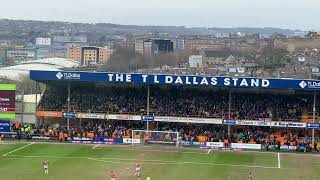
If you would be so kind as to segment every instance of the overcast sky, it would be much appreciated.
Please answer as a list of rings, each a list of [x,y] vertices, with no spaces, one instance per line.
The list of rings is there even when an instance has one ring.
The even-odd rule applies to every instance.
[[[309,30],[320,30],[320,0],[1,0],[0,18],[38,20],[51,20],[93,23],[100,22],[122,24],[151,25],[172,25],[193,27],[274,27]]]

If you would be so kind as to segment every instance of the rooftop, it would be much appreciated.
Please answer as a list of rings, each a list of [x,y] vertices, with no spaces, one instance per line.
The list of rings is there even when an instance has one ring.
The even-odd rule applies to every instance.
[[[28,61],[22,63],[18,65],[8,67],[0,68],[0,79],[7,79],[15,81],[22,81],[24,77],[28,77],[29,75],[30,70],[38,70],[55,71],[59,71],[68,68],[78,67],[79,63],[76,61],[68,59],[62,58],[46,58],[44,59]]]

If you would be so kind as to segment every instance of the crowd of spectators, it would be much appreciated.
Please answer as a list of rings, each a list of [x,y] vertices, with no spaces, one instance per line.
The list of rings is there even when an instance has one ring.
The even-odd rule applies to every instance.
[[[306,141],[304,131],[289,131],[285,128],[281,130],[270,129],[269,127],[255,127],[251,126],[241,127],[234,129],[228,135],[227,127],[219,125],[214,126],[202,125],[196,125],[180,123],[168,123],[160,122],[151,130],[161,131],[178,132],[181,140],[188,141],[191,139],[195,142],[222,142],[227,138],[229,142],[236,143],[251,143],[264,144],[268,143],[275,144],[279,144],[296,145],[300,142]],[[66,125],[62,125],[58,123],[38,125],[34,127],[31,133],[44,136],[59,136],[60,133],[67,134],[66,137],[77,137],[79,138],[88,137],[92,139],[96,137],[107,138],[132,138],[132,130],[136,130],[145,129],[145,125],[143,122],[127,121],[110,121],[104,122],[88,121],[78,125],[71,126],[69,133]],[[24,127],[27,125],[23,125],[20,127]]]
[[[221,89],[218,90],[206,88],[199,88],[172,86],[162,86],[160,87],[154,86],[150,88],[150,113],[157,115],[188,116],[201,117],[228,118],[229,106],[229,92]],[[291,120],[300,121],[304,110],[309,110],[312,103],[312,96],[306,94],[302,95],[292,94],[276,94],[273,92],[260,93],[254,92],[232,92],[231,99],[231,114],[232,118],[237,119],[258,120],[262,118],[276,120]],[[74,111],[89,112],[129,113],[132,114],[142,114],[146,112],[147,106],[147,88],[134,86],[116,86],[98,85],[95,87],[75,87],[71,89],[70,102]],[[66,89],[52,87],[47,89],[42,98],[39,107],[42,110],[66,110],[67,102],[67,94]]]
[[[304,130],[282,129],[272,129],[268,127],[259,127],[247,126],[235,127],[229,134],[227,131],[227,127],[219,125],[196,125],[180,123],[168,123],[160,122],[151,130],[171,132],[178,132],[178,143],[185,142],[192,144],[197,144],[207,142],[239,143],[260,144],[267,150],[271,149],[276,150],[280,150],[280,146],[285,145],[300,148],[296,150],[305,151],[318,151],[318,147],[317,144],[311,144],[310,138],[307,137]],[[99,121],[87,121],[77,125],[70,126],[70,131],[67,130],[67,126],[58,123],[50,124],[48,123],[40,125],[20,124],[16,123],[12,125],[13,132],[17,132],[18,139],[22,138],[38,140],[39,136],[46,137],[51,140],[56,140],[61,142],[73,140],[77,140],[92,141],[96,139],[137,138],[136,136],[132,136],[132,130],[137,130],[144,129],[146,125],[142,122],[126,121]],[[169,138],[169,134],[163,133],[148,134],[148,136],[151,140],[159,142],[168,140],[171,142],[177,141],[174,133]],[[139,136],[139,138],[147,138],[144,136]],[[138,133],[134,135],[142,135]]]

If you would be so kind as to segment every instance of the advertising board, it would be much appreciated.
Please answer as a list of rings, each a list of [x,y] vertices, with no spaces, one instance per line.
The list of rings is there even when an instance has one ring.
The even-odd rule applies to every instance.
[[[63,112],[63,117],[69,119],[75,119],[76,117],[75,113],[73,112]]]
[[[123,138],[123,143],[126,144],[130,144],[134,143],[135,144],[139,144],[140,143],[140,139],[135,139],[127,138]]]
[[[133,115],[117,114],[108,114],[107,117],[107,119],[118,120],[128,120],[141,121],[141,116],[137,115]]]
[[[10,132],[11,131],[11,127],[10,129],[11,125],[11,122],[7,120],[0,120],[0,132]]]
[[[232,119],[225,119],[221,122],[225,125],[236,125],[236,120]]]
[[[245,120],[236,120],[236,125],[240,125],[251,126],[270,126],[271,123],[269,122],[261,121]]]
[[[141,121],[154,121],[154,116],[152,115],[142,115],[141,117]]]
[[[38,117],[62,117],[62,112],[54,111],[37,111],[36,114]]]
[[[306,123],[294,122],[271,122],[271,126],[274,127],[281,127],[296,128],[306,128]]]
[[[155,116],[155,120],[153,121],[166,122],[177,122],[190,123],[207,124],[222,124],[222,120],[221,119],[207,118],[198,118],[182,117],[164,116]]]
[[[239,143],[231,143],[231,148],[236,149],[248,149],[257,150],[261,150],[261,144],[255,144]]]
[[[0,84],[0,118],[13,119],[15,118],[15,95],[16,85],[14,84]]]
[[[320,129],[320,124],[318,123],[307,123],[307,124],[306,128],[309,129]]]
[[[206,147],[215,148],[220,148],[224,147],[224,144],[221,142],[206,142],[205,145]]]
[[[76,116],[77,118],[90,119],[106,119],[106,115],[105,114],[91,113],[77,113]]]

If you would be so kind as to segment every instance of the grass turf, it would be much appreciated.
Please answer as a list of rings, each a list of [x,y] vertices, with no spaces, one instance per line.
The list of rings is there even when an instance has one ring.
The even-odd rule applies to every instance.
[[[320,179],[320,156],[313,156],[309,154],[280,154],[280,162],[281,168],[278,168],[278,164],[277,153],[241,152],[212,152],[208,154],[204,151],[183,149],[166,151],[154,151],[155,148],[141,147],[132,149],[127,147],[109,146],[100,146],[94,149],[90,145],[70,144],[33,144],[28,146],[24,143],[18,143],[16,144],[0,144],[0,179],[8,180],[97,180],[110,179],[110,171],[114,170],[116,174],[117,180],[135,180],[134,174],[135,163],[141,162],[142,166],[141,175],[144,180],[148,174],[154,180],[213,180],[217,179],[226,180],[246,180],[250,171],[253,173],[255,179],[262,180],[278,179],[285,180],[303,180]],[[45,175],[42,168],[42,163],[44,159],[49,159],[49,174]]]

